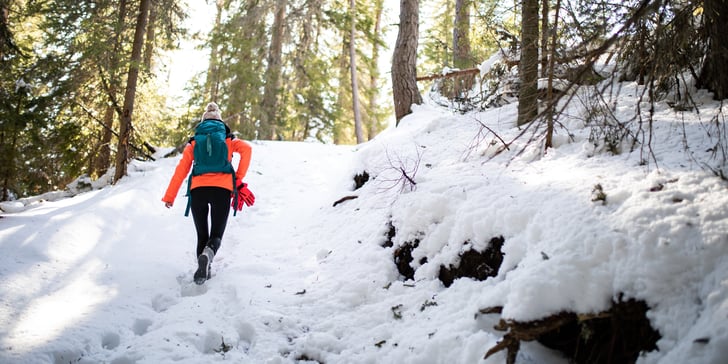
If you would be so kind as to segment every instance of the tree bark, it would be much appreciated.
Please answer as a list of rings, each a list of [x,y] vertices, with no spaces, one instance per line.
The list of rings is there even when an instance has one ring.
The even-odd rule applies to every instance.
[[[0,196],[0,201],[6,201],[10,199],[17,173],[17,162],[16,160],[18,137],[21,127],[19,127],[23,100],[23,96],[16,95],[16,104],[10,107],[14,108],[13,113],[14,119],[6,121],[4,127],[0,129],[0,163],[0,181],[2,184],[2,193]]]
[[[282,50],[287,2],[287,0],[278,0],[272,28],[271,41],[267,61],[267,68],[265,74],[265,82],[263,99],[262,104],[261,130],[263,139],[273,140],[276,136],[277,132],[277,118],[278,100],[281,86]]]
[[[708,40],[708,48],[703,66],[700,74],[698,83],[699,87],[705,88],[712,92],[715,100],[722,100],[728,98],[728,73],[725,72],[725,68],[728,63],[728,34],[725,27],[728,22],[728,2],[721,0],[704,0],[703,6],[704,12],[704,20],[706,36]]]
[[[316,67],[311,65],[311,60],[315,51],[315,41],[319,30],[318,21],[321,16],[322,6],[320,0],[313,0],[308,2],[308,6],[303,15],[304,21],[302,21],[301,28],[298,35],[298,42],[294,48],[292,81],[287,86],[300,93],[308,101],[294,112],[296,121],[293,132],[295,136],[292,140],[304,140],[308,137],[314,123],[312,115],[316,115],[321,109],[321,95],[317,94],[311,68]]]
[[[469,36],[470,26],[470,0],[455,0],[455,16],[453,34],[453,64],[455,68],[461,69],[465,69],[472,66],[471,55],[471,49]]]
[[[372,41],[372,63],[370,75],[370,86],[371,94],[369,98],[367,130],[367,140],[373,139],[377,132],[377,126],[378,122],[377,113],[378,106],[377,99],[377,94],[379,90],[378,81],[380,75],[379,70],[379,57],[380,46],[378,41]],[[377,40],[381,36],[382,30],[381,24],[382,18],[384,0],[375,0],[375,20],[374,35]]]
[[[521,50],[519,75],[521,83],[519,93],[518,116],[517,125],[522,125],[532,121],[536,116],[538,112],[537,105],[537,88],[538,66],[539,61],[538,56],[538,27],[539,23],[538,10],[538,0],[522,0],[522,31]]]
[[[334,119],[332,127],[333,139],[333,143],[338,145],[351,141],[349,129],[351,116],[344,113],[349,109],[346,104],[349,100],[347,98],[350,94],[348,91],[350,80],[348,75],[349,61],[346,55],[348,51],[347,42],[348,34],[344,33],[340,42],[341,46],[340,55],[337,56],[337,76],[340,86],[337,91],[337,105],[338,109],[336,112],[347,116]]]
[[[549,2],[551,0],[542,0],[541,23],[541,77],[547,77],[548,71],[548,39],[550,31],[549,28],[549,22],[548,17],[550,9]]]
[[[546,100],[548,100],[549,108],[547,111],[547,131],[545,139],[545,148],[552,148],[553,144],[554,118],[555,105],[552,104],[553,88],[553,82],[555,70],[556,46],[559,15],[561,4],[561,0],[556,0],[556,5],[553,24],[553,32],[551,32],[551,51],[548,57],[547,75],[548,79],[547,95]],[[549,37],[542,37],[542,41],[547,42]],[[542,47],[543,51],[547,49],[547,47]],[[548,0],[543,1],[548,2]]]
[[[145,42],[144,59],[143,63],[146,70],[151,70],[152,68],[154,49],[155,38],[156,38],[157,17],[159,2],[158,0],[151,0],[148,18],[146,38]]]
[[[121,47],[121,35],[124,25],[124,19],[126,12],[127,0],[121,0],[119,3],[118,14],[113,41],[113,52],[109,56],[108,72],[109,76],[108,93],[109,102],[104,113],[104,127],[102,132],[98,155],[89,174],[92,175],[96,174],[99,177],[105,174],[111,165],[111,144],[114,119],[116,112],[115,106],[116,94],[119,89],[118,73],[119,63],[119,54]]]
[[[470,12],[471,0],[455,0],[455,16],[453,34],[453,64],[456,69],[466,69],[472,66],[471,55],[471,48],[469,36],[470,28]],[[473,78],[454,78],[454,97],[466,97],[464,94],[470,90],[473,84]]]
[[[210,54],[208,68],[206,78],[206,88],[208,92],[208,96],[210,101],[218,102],[220,78],[219,70],[220,54],[219,45],[216,43],[212,43],[210,49]],[[221,25],[222,13],[224,4],[224,0],[216,0],[216,12],[213,30],[212,29],[213,34]]]
[[[6,1],[0,1],[0,59],[4,58],[5,54],[12,52],[17,52],[18,49],[13,40],[13,35],[9,27],[9,3]]]
[[[130,141],[132,134],[132,120],[137,84],[141,61],[143,44],[149,10],[151,0],[141,0],[134,37],[125,93],[123,110],[121,119],[116,160],[116,167],[114,183],[118,182],[121,178],[127,174],[127,168],[128,162],[131,156],[130,151]]]
[[[364,142],[362,127],[361,115],[359,101],[359,96],[357,74],[356,51],[355,45],[356,33],[356,0],[350,0],[351,27],[350,28],[349,51],[352,94],[352,103],[354,118],[356,140],[357,144]]]
[[[396,122],[397,126],[403,117],[411,113],[411,104],[422,104],[422,98],[416,83],[416,61],[418,41],[419,5],[418,0],[400,0],[400,19],[399,30],[393,55],[392,68],[391,68]]]

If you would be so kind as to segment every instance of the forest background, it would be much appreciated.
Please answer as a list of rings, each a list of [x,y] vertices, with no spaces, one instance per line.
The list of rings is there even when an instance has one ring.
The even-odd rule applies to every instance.
[[[0,0],[0,201],[11,200],[65,188],[71,181],[106,179],[112,183],[124,177],[129,159],[150,159],[156,146],[182,145],[189,137],[207,101],[220,103],[225,120],[239,137],[250,140],[309,140],[340,144],[362,143],[401,119],[412,104],[422,103],[422,89],[436,102],[461,113],[519,101],[519,125],[546,125],[538,135],[548,148],[550,131],[558,124],[558,98],[574,85],[599,82],[610,77],[645,84],[645,104],[669,97],[677,109],[691,109],[690,89],[705,88],[720,100],[728,96],[728,77],[723,70],[728,61],[728,37],[720,26],[728,22],[728,5],[719,0],[586,1],[580,0],[524,1],[401,0],[398,5],[385,5],[384,0],[212,0],[205,2],[214,9],[203,33],[192,32],[183,25],[194,9],[182,0]],[[615,146],[630,133],[628,126],[609,117],[610,105],[601,104],[596,94],[593,118],[602,125],[598,137]],[[726,158],[725,116],[714,115],[716,151],[722,161],[709,167],[722,176]],[[174,51],[193,42],[206,59],[186,59]],[[188,75],[172,75],[172,64],[191,65],[200,61],[206,66],[199,73],[190,65]],[[609,76],[593,70],[597,57],[618,64]],[[651,124],[637,110],[633,121],[645,136]],[[481,70],[497,54],[498,66],[489,63],[485,75]],[[473,91],[473,77],[480,77],[481,88]],[[179,77],[190,78],[181,94]],[[391,44],[392,34],[397,33],[397,43]]]

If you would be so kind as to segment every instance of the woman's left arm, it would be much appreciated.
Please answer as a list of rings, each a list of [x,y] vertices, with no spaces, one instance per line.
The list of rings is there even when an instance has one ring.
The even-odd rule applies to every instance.
[[[252,148],[249,143],[240,139],[233,139],[231,142],[233,152],[238,153],[240,158],[236,170],[236,179],[238,184],[242,182],[247,173],[251,160]]]

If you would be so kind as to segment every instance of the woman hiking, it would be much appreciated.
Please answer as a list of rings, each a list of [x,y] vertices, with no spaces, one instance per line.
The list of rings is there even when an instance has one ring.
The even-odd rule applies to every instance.
[[[251,207],[255,199],[243,181],[250,163],[252,147],[248,143],[235,137],[222,119],[218,105],[212,102],[207,105],[201,121],[196,127],[196,134],[185,147],[180,161],[177,166],[162,200],[167,208],[171,208],[185,178],[192,169],[188,182],[188,204],[185,217],[191,209],[197,236],[197,247],[196,252],[198,268],[194,275],[195,282],[200,285],[210,278],[210,266],[215,255],[220,247],[231,205],[231,195],[234,196],[232,206],[236,211],[242,209],[243,202]],[[239,162],[234,170],[231,164],[233,152],[239,154]],[[208,228],[208,213],[211,221]]]

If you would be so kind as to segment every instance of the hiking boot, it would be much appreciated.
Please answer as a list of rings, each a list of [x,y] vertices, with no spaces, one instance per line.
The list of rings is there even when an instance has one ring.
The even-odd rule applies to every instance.
[[[200,285],[204,283],[208,279],[211,277],[211,264],[214,257],[214,251],[208,247],[205,247],[202,254],[198,258],[198,268],[194,275],[194,280],[196,284]]]

